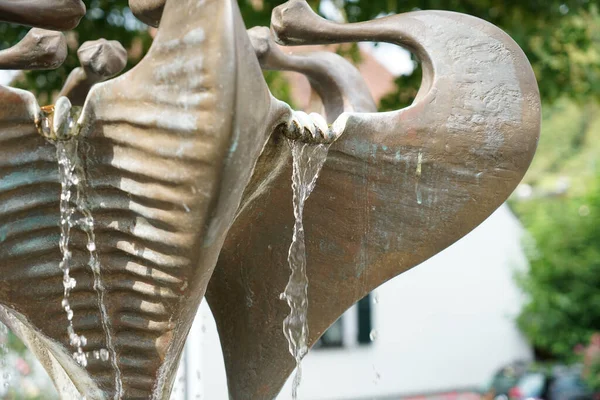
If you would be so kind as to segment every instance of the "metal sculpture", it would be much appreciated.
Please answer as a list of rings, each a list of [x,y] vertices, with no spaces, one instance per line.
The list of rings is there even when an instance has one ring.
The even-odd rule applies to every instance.
[[[540,125],[540,102],[535,78],[524,54],[506,34],[483,20],[455,13],[420,11],[358,24],[333,24],[315,15],[304,1],[292,0],[275,9],[272,29],[259,28],[246,32],[236,1],[204,0],[130,1],[133,12],[160,29],[150,51],[136,67],[119,77],[97,84],[122,69],[125,55],[119,45],[102,42],[81,46],[82,69],[73,73],[54,107],[39,107],[31,93],[0,86],[0,164],[0,258],[4,267],[0,284],[0,318],[24,340],[48,370],[65,398],[79,392],[88,399],[168,398],[187,334],[205,291],[217,323],[225,357],[231,398],[272,399],[295,366],[280,328],[287,309],[279,297],[287,279],[286,255],[291,233],[290,155],[284,138],[313,143],[334,142],[317,187],[305,210],[310,285],[309,310],[311,344],[348,308],[374,288],[444,249],[483,221],[507,198],[524,174],[535,151]],[[415,102],[407,109],[379,114],[357,70],[338,56],[320,53],[290,57],[280,52],[272,39],[285,44],[320,44],[367,40],[392,42],[410,49],[423,63],[423,83]],[[306,74],[323,101],[325,117],[297,112],[271,95],[260,68],[296,70]],[[6,2],[0,2],[0,19],[34,25],[40,22],[25,12],[8,14]],[[73,106],[88,94],[81,110]],[[70,22],[54,17],[57,27]]]
[[[308,258],[310,343],[314,344],[327,328],[348,308],[381,284],[432,256],[462,237],[484,220],[508,197],[524,174],[535,151],[540,125],[540,102],[535,77],[522,51],[504,32],[481,20],[456,13],[419,11],[357,24],[334,24],[315,15],[306,2],[293,0],[275,9],[272,22],[273,33],[284,44],[323,44],[366,40],[390,42],[410,49],[422,60],[423,82],[414,104],[404,110],[381,114],[348,112],[338,118],[343,133],[331,148],[317,186],[304,211]],[[277,174],[270,168],[256,168],[270,173],[270,187],[243,209],[230,230],[206,296],[219,328],[233,398],[274,398],[295,366],[294,361],[286,352],[288,346],[281,332],[281,321],[287,313],[287,306],[276,299],[287,279],[285,265],[293,220],[290,185],[291,159],[284,145],[271,141],[265,153],[282,153]],[[268,283],[258,277],[269,276]]]
[[[85,15],[86,9],[84,3],[80,0],[30,0],[24,1],[0,0],[0,21],[14,23],[52,30],[68,30],[76,27],[81,19]]]
[[[0,51],[0,69],[7,70],[20,70],[25,69],[34,70],[39,69],[43,70],[57,68],[63,63],[67,55],[67,50],[66,39],[62,33],[37,28],[33,28],[27,34],[19,43],[14,46],[4,50]]]
[[[84,103],[89,91],[94,85],[118,74],[125,68],[127,61],[127,52],[119,42],[101,39],[94,41],[86,42],[78,49],[77,53],[81,66],[73,70],[69,75],[58,97],[67,97],[73,105],[82,106]]]
[[[150,26],[154,27],[158,27],[161,19],[165,4],[165,0],[130,0],[129,5],[134,15],[139,19]]]

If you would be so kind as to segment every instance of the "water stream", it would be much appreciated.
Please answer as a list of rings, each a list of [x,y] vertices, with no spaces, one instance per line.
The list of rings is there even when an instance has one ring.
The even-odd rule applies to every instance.
[[[61,304],[67,316],[68,324],[67,329],[70,345],[76,349],[73,355],[74,359],[82,366],[87,366],[87,356],[82,348],[87,344],[87,338],[76,333],[74,328],[73,321],[74,314],[69,299],[70,293],[77,285],[76,279],[70,276],[72,257],[72,253],[70,249],[71,229],[76,223],[76,207],[73,206],[73,197],[79,192],[75,189],[79,184],[79,178],[76,172],[76,165],[75,161],[77,149],[77,145],[75,140],[56,142],[59,177],[61,185],[60,204],[60,222],[61,234],[59,243],[62,259],[59,265],[63,273],[63,298]]]
[[[330,144],[310,144],[289,140],[289,144],[292,150],[293,160],[292,188],[293,194],[293,207],[295,219],[292,241],[288,255],[288,262],[291,272],[289,281],[281,298],[287,301],[290,308],[290,313],[283,322],[283,332],[289,344],[289,350],[296,362],[296,372],[293,382],[292,395],[293,399],[297,399],[297,391],[302,378],[301,361],[308,351],[308,337],[309,331],[307,318],[308,310],[308,280],[306,270],[306,255],[303,216],[304,205],[314,188],[319,174],[326,159]]]
[[[106,291],[101,272],[101,266],[97,250],[94,228],[94,219],[87,203],[84,180],[85,176],[83,165],[78,155],[78,138],[72,138],[68,140],[59,140],[55,141],[61,186],[60,205],[60,219],[61,235],[59,244],[62,257],[60,267],[63,272],[63,282],[64,292],[62,302],[62,306],[67,316],[68,324],[67,329],[70,344],[74,347],[73,357],[83,367],[87,366],[89,356],[106,362],[110,360],[115,376],[115,399],[122,399],[123,392],[121,374],[117,361],[116,351],[114,346],[110,321],[105,301]],[[77,228],[85,233],[87,238],[86,248],[89,258],[86,265],[91,269],[93,276],[93,287],[97,295],[97,300],[101,323],[106,343],[106,348],[89,352],[84,351],[87,341],[86,337],[76,332],[73,323],[74,312],[69,301],[70,292],[77,286],[77,281],[70,275],[73,259],[70,247],[71,233],[71,228]]]
[[[2,323],[0,323],[0,370],[2,374],[2,379],[1,381],[4,388],[9,388],[11,376],[8,370],[7,360],[9,355],[8,345],[9,337],[9,331],[7,327]],[[2,390],[0,388],[0,393]]]

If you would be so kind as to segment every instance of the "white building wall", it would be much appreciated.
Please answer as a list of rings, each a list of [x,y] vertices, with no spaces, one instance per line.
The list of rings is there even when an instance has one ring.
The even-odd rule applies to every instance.
[[[532,355],[530,349],[517,330],[513,322],[523,300],[514,283],[514,272],[526,264],[520,245],[522,228],[507,206],[503,206],[471,234],[430,260],[377,289],[378,303],[373,305],[373,324],[377,334],[374,344],[360,347],[355,343],[347,348],[314,350],[304,359],[303,380],[298,397],[303,400],[350,399],[372,399],[380,397],[431,393],[458,389],[479,387],[499,368],[505,364],[520,359],[530,359]],[[227,399],[225,373],[215,326],[207,306],[203,304],[189,340],[187,358],[197,360],[188,374],[188,399]],[[289,381],[278,399],[285,400],[290,398],[291,386]],[[352,329],[353,323],[345,323]]]

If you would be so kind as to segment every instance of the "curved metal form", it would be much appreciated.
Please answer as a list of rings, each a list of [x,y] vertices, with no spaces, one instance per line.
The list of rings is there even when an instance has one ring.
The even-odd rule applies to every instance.
[[[311,346],[343,312],[378,286],[439,252],[472,230],[493,212],[510,194],[523,176],[535,152],[540,128],[540,101],[535,77],[524,54],[509,36],[491,24],[473,17],[449,12],[419,11],[357,24],[333,24],[315,15],[304,1],[292,0],[274,10],[273,30],[283,44],[321,44],[358,41],[380,41],[394,43],[413,51],[423,63],[423,83],[415,102],[403,110],[378,114],[350,112],[343,114],[334,125],[343,132],[332,147],[318,183],[304,210],[309,282],[309,321]],[[286,258],[292,231],[293,219],[290,183],[291,161],[288,155],[284,160],[279,159],[277,173],[271,171],[269,185],[245,205],[228,234],[207,294],[219,330],[228,373],[231,398],[274,399],[295,365],[280,325],[289,311],[286,304],[278,299],[287,282]],[[271,140],[264,154],[278,154],[277,148],[285,145]]]

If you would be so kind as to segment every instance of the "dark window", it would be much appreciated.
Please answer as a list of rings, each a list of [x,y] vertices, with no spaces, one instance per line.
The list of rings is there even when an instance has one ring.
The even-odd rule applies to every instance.
[[[358,343],[362,345],[368,344],[372,343],[371,337],[372,327],[372,295],[370,294],[358,302]]]
[[[356,309],[351,309],[350,312],[357,312],[357,326],[352,330],[357,333],[356,342],[360,345],[367,345],[372,343],[371,334],[373,328],[372,323],[372,294],[368,295],[357,303]],[[340,348],[349,345],[348,343],[344,343],[344,316],[342,316],[324,333],[315,346],[315,348]]]

